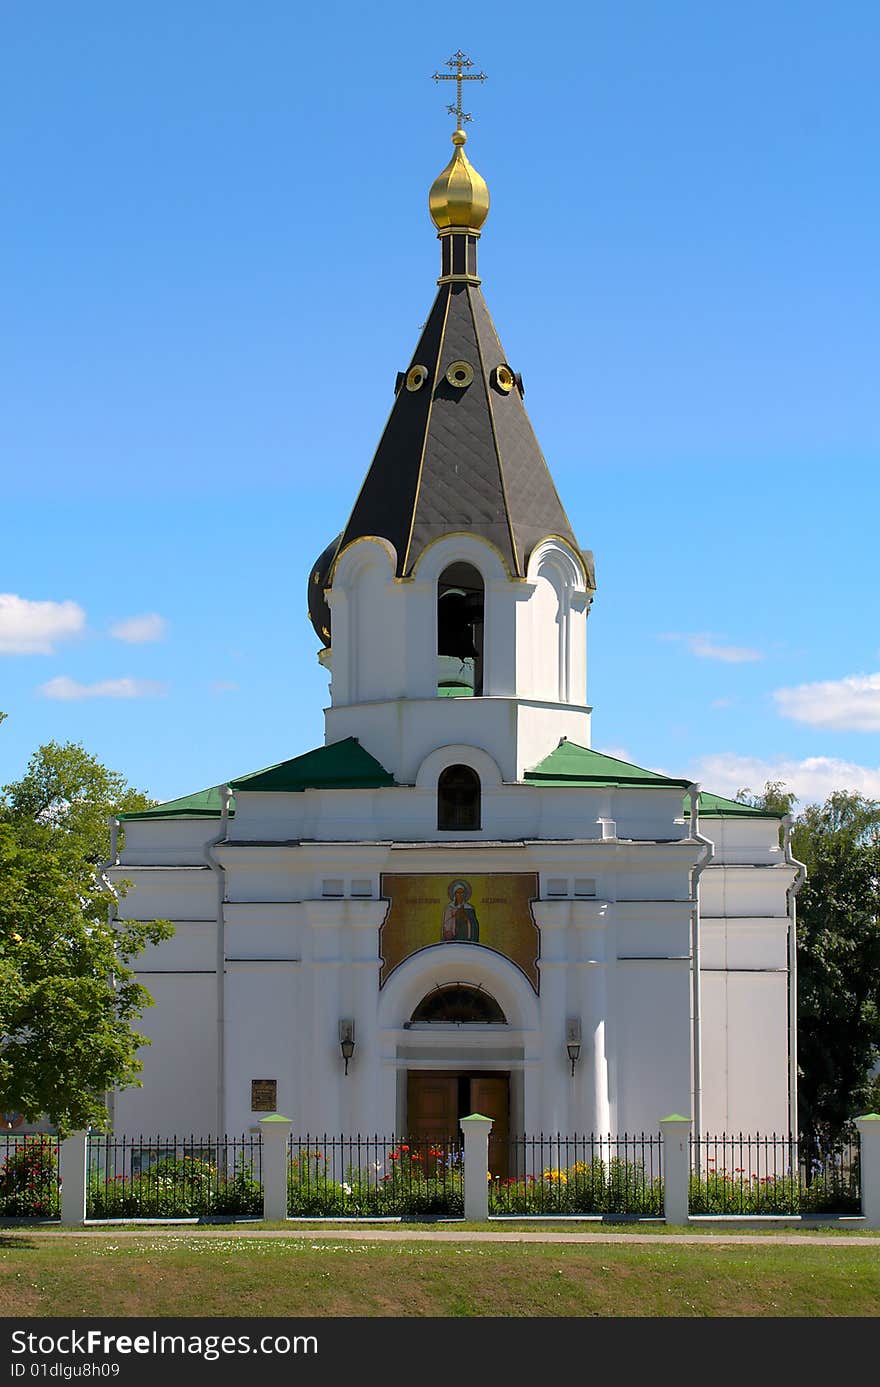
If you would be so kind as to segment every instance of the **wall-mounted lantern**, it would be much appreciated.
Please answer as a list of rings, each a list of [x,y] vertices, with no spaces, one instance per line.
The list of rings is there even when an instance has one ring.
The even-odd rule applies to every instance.
[[[344,1071],[347,1076],[349,1063],[353,1055],[355,1047],[354,1032],[354,1021],[350,1019],[344,1019],[339,1021],[339,1043],[345,1067]]]
[[[571,1073],[574,1077],[576,1063],[580,1055],[581,1045],[581,1023],[579,1018],[568,1018],[566,1022],[566,1047],[571,1066]]]

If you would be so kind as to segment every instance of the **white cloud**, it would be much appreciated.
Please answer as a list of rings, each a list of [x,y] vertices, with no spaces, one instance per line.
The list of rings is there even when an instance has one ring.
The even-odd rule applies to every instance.
[[[167,685],[150,680],[126,677],[101,681],[90,684],[81,683],[67,676],[58,676],[41,685],[38,691],[44,697],[55,700],[70,701],[97,698],[132,699],[160,697],[167,693]]]
[[[732,697],[721,697],[711,701],[711,707],[717,709],[726,709],[734,705],[737,701]]]
[[[727,663],[741,663],[759,661],[765,657],[757,649],[729,644],[724,639],[715,637],[710,634],[696,634],[664,633],[659,639],[684,642],[695,656]]]
[[[714,642],[709,638],[697,635],[685,638],[693,654],[701,658],[711,659],[729,663],[740,663],[757,661],[763,658],[761,652],[751,648],[731,645]]]
[[[775,690],[773,697],[782,716],[814,726],[841,730],[880,731],[880,672],[869,675],[852,675],[836,681],[819,682]]]
[[[166,635],[167,621],[158,613],[149,613],[128,618],[117,622],[110,627],[110,635],[127,643],[138,644],[159,641]]]
[[[698,759],[691,767],[689,774],[707,790],[734,798],[739,788],[748,788],[755,792],[762,790],[766,782],[783,782],[803,803],[824,801],[835,790],[847,790],[861,793],[867,797],[880,799],[880,767],[867,767],[835,758],[818,756],[797,760],[781,757],[773,760],[744,756],[728,752],[707,755]]]
[[[0,654],[52,654],[55,642],[78,635],[85,626],[85,611],[74,601],[32,601],[10,593],[0,594]]]
[[[241,687],[237,682],[222,680],[214,680],[211,685],[211,692],[215,694],[238,691]]]

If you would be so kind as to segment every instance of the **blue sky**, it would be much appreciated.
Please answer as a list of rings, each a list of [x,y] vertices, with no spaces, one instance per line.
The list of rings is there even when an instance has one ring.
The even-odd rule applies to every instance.
[[[7,6],[0,79],[0,471],[0,709],[0,782],[16,776],[41,741],[75,739],[158,798],[174,797],[319,745],[327,686],[304,610],[308,565],[345,521],[434,293],[439,250],[426,212],[427,187],[450,155],[447,95],[429,76],[460,46],[490,75],[468,91],[470,156],[489,184],[493,203],[480,248],[483,288],[510,361],[525,375],[527,406],[580,543],[595,550],[599,589],[589,622],[594,744],[729,793],[780,776],[807,799],[841,786],[880,795],[880,633],[877,571],[880,186],[878,180],[880,8],[869,2],[611,3],[484,6],[449,23],[444,11],[396,4],[152,3]]]

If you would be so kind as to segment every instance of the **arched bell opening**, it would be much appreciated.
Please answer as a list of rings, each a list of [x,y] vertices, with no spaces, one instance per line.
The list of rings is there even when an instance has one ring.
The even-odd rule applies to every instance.
[[[438,696],[455,697],[481,696],[483,690],[483,662],[485,594],[482,576],[472,565],[458,561],[445,568],[438,581],[437,602],[438,663]]]

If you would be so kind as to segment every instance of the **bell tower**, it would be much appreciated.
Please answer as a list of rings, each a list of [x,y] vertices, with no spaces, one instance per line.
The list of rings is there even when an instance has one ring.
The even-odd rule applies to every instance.
[[[589,747],[589,708],[586,701],[586,626],[595,585],[592,555],[580,549],[525,410],[523,377],[504,353],[481,291],[477,245],[490,208],[488,187],[465,153],[461,89],[467,58],[457,53],[450,64],[457,72],[435,76],[459,82],[452,158],[430,187],[429,210],[441,245],[436,297],[409,363],[396,376],[392,411],[350,516],[340,535],[326,548],[309,573],[309,615],[324,647],[318,657],[331,674],[331,706],[326,713],[326,741],[355,736],[399,781],[412,784],[425,757],[444,746],[473,747],[491,755],[505,781],[517,781],[565,737]]]

